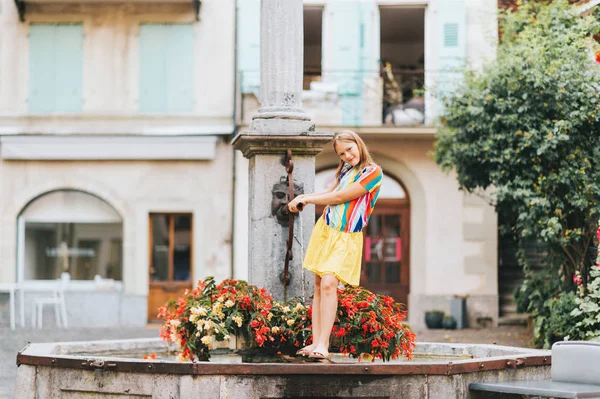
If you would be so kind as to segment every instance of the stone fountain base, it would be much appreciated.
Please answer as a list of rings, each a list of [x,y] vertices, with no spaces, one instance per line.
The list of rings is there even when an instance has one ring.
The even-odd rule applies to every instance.
[[[288,363],[254,363],[226,362],[216,356],[211,362],[187,363],[158,359],[154,361],[141,360],[141,354],[164,353],[170,348],[158,339],[39,344],[31,344],[19,353],[17,361],[19,365],[14,399],[93,398],[207,398],[249,399],[270,398],[444,398],[469,398],[468,384],[479,381],[500,381],[510,379],[533,379],[550,378],[550,351],[487,345],[419,343],[415,352],[415,360],[390,363],[311,363],[298,360]]]

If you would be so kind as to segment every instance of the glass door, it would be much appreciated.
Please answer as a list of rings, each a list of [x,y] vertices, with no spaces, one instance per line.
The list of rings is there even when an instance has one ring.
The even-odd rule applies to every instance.
[[[163,306],[168,300],[175,299],[183,295],[184,291],[192,288],[191,272],[192,268],[192,244],[193,240],[192,229],[192,214],[149,214],[149,280],[148,321],[158,321],[157,315],[159,307]]]

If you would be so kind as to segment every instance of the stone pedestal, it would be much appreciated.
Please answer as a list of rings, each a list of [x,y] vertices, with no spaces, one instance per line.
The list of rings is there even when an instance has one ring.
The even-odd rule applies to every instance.
[[[293,258],[289,263],[290,283],[286,290],[280,278],[284,268],[288,228],[281,225],[273,214],[273,205],[288,203],[289,198],[279,202],[273,195],[273,189],[276,184],[286,179],[287,173],[282,161],[287,148],[292,149],[292,159],[294,163],[293,180],[306,193],[314,192],[314,177],[315,165],[314,156],[321,151],[324,144],[331,140],[332,135],[328,133],[307,132],[303,135],[258,135],[251,132],[241,132],[234,140],[233,145],[250,159],[249,174],[249,282],[260,287],[264,287],[280,300],[298,296],[308,299],[312,293],[314,278],[313,274],[302,270],[302,263],[315,219],[314,206],[310,205],[295,217],[294,229]]]

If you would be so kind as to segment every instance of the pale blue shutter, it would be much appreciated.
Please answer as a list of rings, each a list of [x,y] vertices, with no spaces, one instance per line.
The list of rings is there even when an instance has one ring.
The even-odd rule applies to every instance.
[[[376,22],[379,14],[375,0],[332,0],[327,3],[324,16],[325,22],[329,27],[331,34],[330,38],[334,43],[330,46],[323,44],[324,51],[331,50],[330,54],[323,54],[323,59],[327,57],[328,61],[323,72],[324,80],[329,81],[333,80],[338,84],[343,125],[361,126],[364,112],[364,89],[363,80],[365,76],[378,72],[379,50],[375,45],[379,45]]]
[[[177,113],[182,112],[191,112],[194,108],[194,91],[195,87],[194,82],[194,32],[193,25],[189,24],[175,24],[170,26],[170,32],[167,51],[167,103],[168,111]]]
[[[166,55],[167,37],[167,28],[165,25],[151,24],[142,24],[140,27],[140,65],[139,69],[140,77],[140,96],[139,101],[140,111],[149,113],[166,111],[167,107]]]
[[[29,43],[29,111],[35,113],[42,113],[53,112],[55,107],[55,84],[54,80],[55,72],[54,58],[55,34],[55,25],[30,24]]]
[[[380,16],[378,4],[373,0],[369,0],[361,2],[361,33],[360,52],[361,70],[364,75],[379,76],[380,52],[380,47],[381,43],[380,36]]]
[[[437,2],[438,35],[438,52],[439,72],[438,79],[436,83],[436,90],[438,101],[441,111],[441,99],[453,92],[462,80],[462,70],[465,66],[467,53],[466,14],[465,0],[444,0]]]
[[[56,41],[57,45],[55,48],[56,54],[55,59],[56,109],[58,111],[68,113],[81,113],[82,105],[83,57],[83,29],[82,25],[56,25]]]
[[[258,98],[260,86],[260,0],[237,0],[237,22],[238,70],[242,93],[254,93]]]
[[[81,24],[31,24],[29,39],[29,110],[33,113],[79,113],[82,109],[83,52],[83,28]]]
[[[193,24],[141,24],[140,29],[140,111],[150,113],[180,113],[194,111],[194,37]]]

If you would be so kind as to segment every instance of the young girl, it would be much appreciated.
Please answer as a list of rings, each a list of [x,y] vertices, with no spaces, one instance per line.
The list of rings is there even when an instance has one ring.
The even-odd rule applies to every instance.
[[[361,138],[354,132],[346,130],[333,137],[333,150],[340,156],[340,162],[336,174],[336,184],[329,190],[323,193],[299,195],[287,205],[291,212],[299,212],[298,204],[326,205],[324,212],[313,229],[303,264],[304,268],[315,273],[315,290],[312,305],[312,321],[313,343],[299,350],[296,354],[320,359],[329,358],[329,341],[337,310],[337,289],[339,282],[355,286],[359,285],[362,255],[363,239],[362,230],[366,227],[378,196],[383,176],[381,168],[373,162],[366,146]]]

